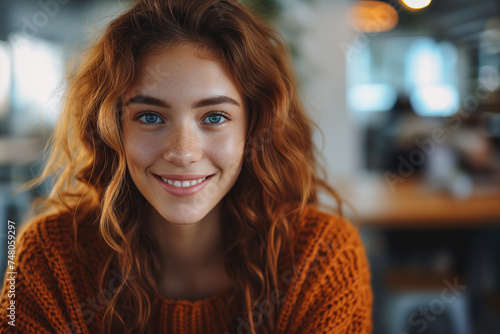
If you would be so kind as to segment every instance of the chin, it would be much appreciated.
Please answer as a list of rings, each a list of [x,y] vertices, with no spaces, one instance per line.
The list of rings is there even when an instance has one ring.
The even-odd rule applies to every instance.
[[[207,215],[210,210],[205,209],[201,210],[197,210],[193,204],[179,204],[176,209],[161,213],[160,214],[165,220],[171,223],[182,225],[194,224],[200,221]]]

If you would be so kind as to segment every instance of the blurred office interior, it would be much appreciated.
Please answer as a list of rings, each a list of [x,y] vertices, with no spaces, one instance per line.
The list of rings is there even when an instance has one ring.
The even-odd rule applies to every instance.
[[[382,334],[437,333],[500,333],[500,3],[496,0],[384,0],[379,1],[335,0],[246,0],[246,4],[261,15],[283,35],[291,49],[305,107],[322,130],[315,133],[316,143],[324,155],[329,180],[345,199],[344,213],[359,225],[370,262],[374,294],[373,333]],[[5,271],[7,219],[22,224],[34,197],[46,193],[46,186],[16,194],[16,189],[39,172],[43,164],[43,149],[55,125],[65,87],[64,76],[73,60],[99,35],[106,23],[128,7],[130,1],[74,0],[5,1],[0,0],[0,270]]]

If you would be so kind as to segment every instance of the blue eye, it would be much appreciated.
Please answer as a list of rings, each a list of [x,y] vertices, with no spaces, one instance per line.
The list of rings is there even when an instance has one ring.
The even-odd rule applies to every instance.
[[[229,120],[229,117],[224,114],[226,113],[216,112],[209,115],[204,119],[202,123],[214,124],[219,125],[224,123],[223,117],[225,120]]]
[[[220,115],[211,115],[207,117],[208,122],[211,123],[219,123],[221,120],[222,116]]]
[[[144,113],[138,117],[138,119],[147,124],[149,124],[162,123],[162,119],[157,115],[152,113]]]

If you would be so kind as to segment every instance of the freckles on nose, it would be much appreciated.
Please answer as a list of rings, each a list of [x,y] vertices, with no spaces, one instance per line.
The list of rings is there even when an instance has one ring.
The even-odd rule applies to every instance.
[[[183,152],[191,150],[196,147],[197,147],[198,143],[197,137],[195,133],[191,131],[181,131],[177,133],[177,134],[174,138],[173,142],[175,147],[180,151],[184,151]]]

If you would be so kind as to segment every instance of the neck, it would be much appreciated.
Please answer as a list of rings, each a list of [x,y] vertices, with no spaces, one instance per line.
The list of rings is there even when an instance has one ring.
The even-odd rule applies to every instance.
[[[178,224],[170,222],[164,219],[155,209],[151,208],[149,216],[149,223],[151,230],[159,245],[161,253],[161,261],[164,273],[194,273],[221,263],[223,259],[222,232],[221,227],[219,205],[212,210],[203,219],[195,223],[189,224]]]

